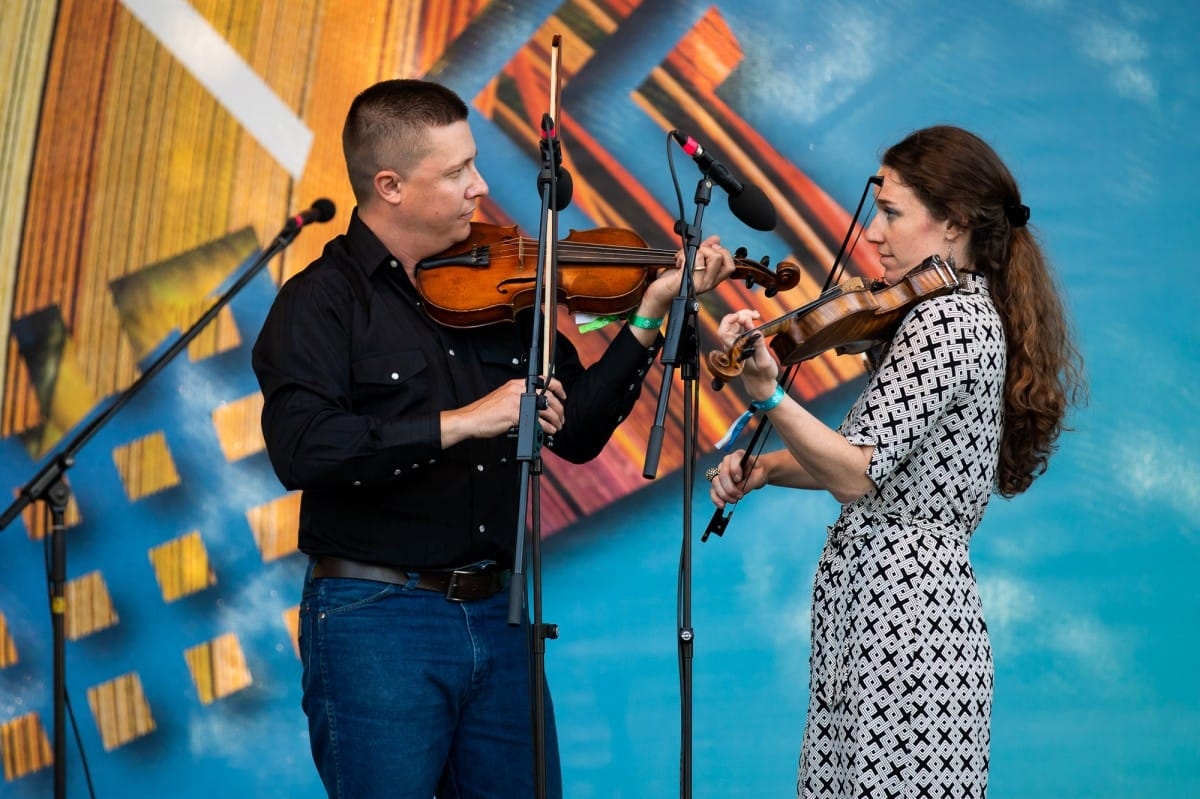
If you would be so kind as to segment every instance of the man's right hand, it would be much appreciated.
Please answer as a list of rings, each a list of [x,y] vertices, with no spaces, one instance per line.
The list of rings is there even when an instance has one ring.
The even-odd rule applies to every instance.
[[[526,379],[513,379],[481,398],[461,408],[441,413],[441,436],[443,449],[470,438],[490,438],[507,434],[519,424],[522,398],[526,388]],[[538,410],[539,421],[545,434],[552,435],[561,429],[565,420],[565,392],[561,383],[556,379],[551,379],[548,390],[538,392],[545,400],[545,407]]]

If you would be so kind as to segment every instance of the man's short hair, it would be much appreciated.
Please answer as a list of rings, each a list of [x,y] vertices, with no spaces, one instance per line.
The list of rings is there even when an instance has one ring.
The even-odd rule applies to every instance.
[[[384,169],[392,169],[404,176],[428,151],[428,129],[445,126],[467,119],[469,107],[454,91],[438,83],[417,79],[392,79],[379,82],[361,92],[353,101],[348,112],[342,136],[348,176],[356,199],[360,204],[373,195],[374,176]]]

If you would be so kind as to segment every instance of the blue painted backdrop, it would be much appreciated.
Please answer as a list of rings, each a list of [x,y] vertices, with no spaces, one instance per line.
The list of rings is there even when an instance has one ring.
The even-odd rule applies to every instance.
[[[995,500],[971,548],[997,657],[991,795],[1027,799],[1200,796],[1200,694],[1195,676],[1199,600],[1193,586],[1200,561],[1200,435],[1193,420],[1200,388],[1193,356],[1200,342],[1187,279],[1197,215],[1200,63],[1196,9],[1167,0],[1115,4],[1046,0],[975,4],[776,1],[716,3],[746,52],[746,60],[722,89],[723,98],[845,207],[852,209],[881,149],[913,128],[942,121],[970,127],[995,144],[1019,178],[1037,230],[1057,265],[1087,360],[1092,396],[1044,478],[1014,502]],[[684,526],[682,476],[674,473],[545,543],[544,615],[562,631],[547,647],[547,669],[557,707],[567,793],[571,799],[669,797],[680,793],[681,706],[677,652],[679,566]],[[691,614],[695,633],[691,780],[699,798],[791,796],[806,704],[809,588],[824,529],[837,511],[830,497],[768,489],[741,504],[725,537],[697,541],[712,509],[701,491],[693,502]],[[256,683],[203,716],[160,714],[159,727],[186,734],[187,748],[165,748],[155,735],[105,755],[85,711],[84,687],[112,676],[92,669],[105,648],[171,642],[142,652],[171,652],[171,663],[143,658],[137,669],[170,669],[180,676],[154,686],[150,702],[168,706],[191,690],[177,652],[214,631],[184,629],[156,597],[123,597],[121,630],[72,647],[72,690],[99,795],[318,797],[298,704],[298,663],[276,619],[297,598],[300,564],[292,558],[261,568],[239,517],[229,517],[229,547],[209,546],[225,574],[253,567],[257,579],[183,602],[212,602],[217,631],[236,630],[248,651]],[[627,29],[635,43],[570,110],[672,208],[659,131],[628,95],[711,3],[680,1],[645,4]],[[143,572],[148,530],[216,529],[224,505],[252,506],[278,491],[262,456],[222,467],[213,442],[187,430],[195,458],[178,464],[182,472],[208,473],[212,494],[191,497],[191,518],[170,518],[151,500],[133,517],[88,520],[114,536],[81,553],[119,587],[123,552],[132,552]],[[201,384],[205,408],[242,395],[253,385],[245,346],[207,365],[174,364],[139,406],[80,458],[75,488],[96,498],[118,490],[108,453],[113,446],[154,428],[182,436],[191,416],[173,402]],[[445,79],[468,96],[526,41],[548,11],[531,5],[519,8],[485,53],[466,54],[446,67]],[[23,670],[0,673],[5,718],[31,706],[48,719],[49,652],[23,651]],[[37,597],[45,586],[24,536],[0,535],[6,574],[0,591]],[[506,191],[529,195],[531,176],[497,154],[481,164],[502,204]],[[273,290],[265,278],[234,304],[240,327],[256,330]],[[10,440],[1,443],[0,478],[20,485],[34,466]],[[48,796],[47,771],[0,787],[0,796]],[[501,153],[512,146],[498,131],[476,122],[481,151]],[[733,232],[736,224],[714,204],[705,228]],[[816,408],[831,423],[841,418],[845,397]],[[85,795],[80,764],[73,754],[71,795]],[[49,620],[33,615],[10,623],[48,630]],[[570,208],[562,224],[588,227]]]

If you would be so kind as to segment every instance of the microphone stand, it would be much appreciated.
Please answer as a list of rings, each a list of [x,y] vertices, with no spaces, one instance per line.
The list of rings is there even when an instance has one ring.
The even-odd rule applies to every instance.
[[[532,620],[530,631],[530,687],[535,799],[545,799],[547,793],[545,679],[545,640],[558,637],[557,625],[543,623],[541,593],[541,535],[540,476],[542,472],[541,448],[545,440],[537,412],[549,406],[546,395],[554,366],[554,343],[557,333],[557,290],[558,166],[562,154],[555,130],[554,113],[557,102],[557,60],[560,36],[555,35],[552,47],[552,82],[551,111],[542,118],[541,161],[538,183],[542,201],[538,256],[534,293],[541,301],[534,304],[526,389],[521,397],[517,430],[517,459],[520,464],[520,493],[513,572],[510,584],[508,623],[512,626],[523,624],[528,616],[524,607],[526,518],[530,518],[529,541],[531,566]]]
[[[698,183],[694,200],[696,204],[694,222],[688,226],[682,219],[675,225],[684,240],[684,260],[680,290],[672,300],[666,336],[661,358],[665,368],[643,474],[646,479],[653,479],[656,474],[663,440],[666,415],[676,366],[680,364],[684,390],[683,426],[684,432],[683,526],[679,586],[679,624],[677,640],[681,693],[681,727],[680,794],[683,799],[690,799],[692,792],[692,670],[694,631],[691,626],[691,513],[695,472],[695,448],[694,443],[695,407],[698,402],[698,336],[696,322],[699,305],[694,292],[693,270],[700,241],[704,210],[711,200],[712,181],[705,174]]]
[[[63,522],[70,497],[70,489],[65,479],[67,470],[74,465],[77,453],[152,379],[210,323],[237,292],[244,288],[269,261],[289,246],[307,221],[325,221],[332,216],[332,204],[328,204],[328,217],[309,220],[301,216],[290,219],[272,243],[215,304],[143,371],[139,378],[87,424],[36,472],[0,518],[0,530],[5,529],[30,503],[41,502],[46,504],[51,522],[49,540],[50,561],[48,572],[50,587],[49,595],[53,638],[53,728],[54,798],[59,799],[66,797],[66,738],[64,721],[67,702],[65,656],[65,618],[66,548]]]

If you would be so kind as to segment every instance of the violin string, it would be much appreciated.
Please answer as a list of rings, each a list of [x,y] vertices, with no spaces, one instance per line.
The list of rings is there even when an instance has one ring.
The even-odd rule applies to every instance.
[[[630,247],[615,245],[583,244],[560,241],[558,247],[560,262],[565,255],[573,259],[584,260],[589,259],[605,261],[596,265],[601,266],[607,264],[631,264],[638,265],[664,263],[674,263],[675,251],[670,250]],[[532,248],[533,241],[514,242],[509,241],[490,246],[490,252],[497,257],[514,257],[522,253],[536,254],[536,250]]]

